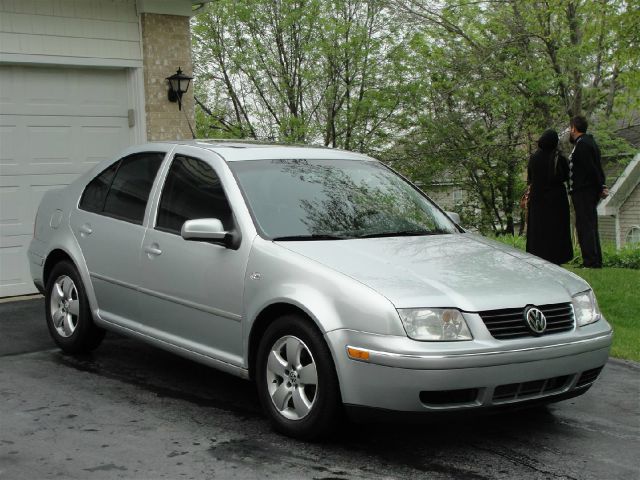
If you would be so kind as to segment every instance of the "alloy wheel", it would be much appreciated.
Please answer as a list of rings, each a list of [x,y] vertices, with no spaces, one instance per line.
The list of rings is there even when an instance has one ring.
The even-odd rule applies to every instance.
[[[273,404],[280,414],[290,420],[299,420],[307,416],[314,406],[318,393],[317,367],[311,352],[305,343],[295,336],[285,335],[275,342],[269,353],[266,366],[266,378],[269,395]]]
[[[64,338],[72,336],[78,324],[78,319],[80,308],[77,288],[72,279],[66,275],[62,275],[54,282],[50,297],[50,314],[53,325],[59,335]]]

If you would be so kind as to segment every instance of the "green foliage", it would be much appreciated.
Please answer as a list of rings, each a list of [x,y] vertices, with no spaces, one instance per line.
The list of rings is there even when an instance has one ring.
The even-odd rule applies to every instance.
[[[626,245],[623,249],[617,250],[614,244],[608,243],[604,243],[602,246],[603,262],[603,267],[609,267],[635,269],[640,269],[640,245]],[[578,254],[574,258],[569,264],[575,267],[582,265],[582,257],[579,248],[575,250]]]
[[[445,0],[436,2],[393,1],[415,23],[407,57],[421,75],[415,86],[420,100],[409,116],[399,143],[401,156],[395,159],[398,168],[409,176],[426,184],[445,180],[465,188],[471,194],[463,212],[464,223],[495,234],[514,233],[520,214],[516,206],[524,187],[524,169],[540,133],[549,126],[563,132],[571,115],[583,113],[590,117],[593,130],[606,156],[630,152],[630,146],[616,138],[615,131],[622,126],[636,123],[640,97],[640,59],[637,34],[640,11],[623,0],[602,0],[590,2],[567,0],[536,1],[466,2]]]
[[[398,60],[402,55],[395,23],[381,1],[325,0],[221,0],[208,5],[206,13],[197,16],[192,25],[196,79],[202,86],[199,92],[209,113],[198,118],[198,128],[218,130],[236,136],[291,142],[308,142],[361,151],[371,151],[388,142],[390,121],[400,112],[406,90],[401,85],[403,79]]]
[[[619,129],[640,123],[640,8],[627,0],[528,0],[419,2],[412,0],[221,0],[211,3],[192,22],[196,95],[203,107],[197,112],[197,133],[203,137],[219,136],[313,143],[371,153],[422,185],[447,183],[466,190],[466,201],[459,209],[464,224],[492,234],[514,233],[523,220],[517,204],[526,184],[526,164],[542,131],[550,127],[562,132],[573,114],[585,113],[605,156],[631,153],[631,147],[616,136]]]

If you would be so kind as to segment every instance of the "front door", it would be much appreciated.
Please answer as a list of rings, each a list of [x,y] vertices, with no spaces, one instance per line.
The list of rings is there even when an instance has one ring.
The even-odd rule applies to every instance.
[[[218,218],[227,231],[238,228],[216,168],[226,168],[222,161],[204,160],[177,153],[173,158],[158,203],[156,221],[150,223],[142,244],[141,260],[140,309],[148,334],[184,348],[236,365],[242,365],[242,326],[241,322],[244,276],[248,258],[249,245],[241,245],[239,249],[231,249],[220,244],[182,239],[180,232],[185,220],[202,218]]]

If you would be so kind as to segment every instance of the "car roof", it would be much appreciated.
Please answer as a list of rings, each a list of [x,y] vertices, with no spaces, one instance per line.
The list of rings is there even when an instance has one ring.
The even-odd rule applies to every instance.
[[[266,159],[346,159],[376,161],[376,160],[363,154],[333,148],[297,145],[287,145],[237,140],[203,139],[168,142],[161,142],[167,144],[173,144],[190,146],[212,151],[219,155],[226,161],[236,161]]]

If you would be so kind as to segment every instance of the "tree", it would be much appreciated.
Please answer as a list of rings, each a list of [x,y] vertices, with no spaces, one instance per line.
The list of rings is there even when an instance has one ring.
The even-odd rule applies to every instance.
[[[513,233],[522,216],[517,204],[524,187],[526,162],[544,128],[554,127],[561,133],[574,113],[587,114],[605,155],[617,154],[630,148],[615,137],[617,129],[640,123],[640,8],[629,0],[439,0],[222,0],[208,4],[207,11],[194,18],[193,30],[199,134],[313,143],[375,154],[417,181],[428,183],[445,178],[463,186],[470,193],[462,212],[465,224],[499,233]]]
[[[408,128],[402,143],[406,155],[398,165],[411,176],[446,174],[470,190],[470,206],[483,206],[480,212],[475,208],[467,212],[467,220],[498,233],[513,233],[518,212],[515,205],[524,187],[522,173],[538,135],[546,128],[554,127],[562,131],[573,114],[586,113],[597,120],[596,125],[608,151],[621,144],[608,143],[616,123],[638,108],[638,51],[619,48],[632,23],[628,18],[630,6],[622,1],[585,2],[569,0],[531,1],[506,0],[479,2],[444,1],[439,3],[402,0],[393,3],[415,27],[410,56],[426,78],[419,84],[424,102],[415,114],[421,120]],[[616,98],[632,95],[633,99],[624,106],[616,103]],[[622,69],[625,73],[625,82],[619,82]],[[423,165],[426,159],[430,164],[428,169]],[[469,213],[480,213],[469,219]],[[618,108],[613,117],[614,104]]]
[[[395,88],[399,80],[393,76],[398,44],[393,25],[379,1],[340,0],[319,0],[237,1],[227,0],[210,4],[207,13],[197,17],[193,26],[196,72],[201,86],[197,96],[205,98],[200,102],[206,115],[200,117],[200,127],[205,120],[213,128],[227,135],[297,142],[316,142],[335,147],[366,151],[382,143],[387,133],[385,129],[402,105],[402,89]]]

